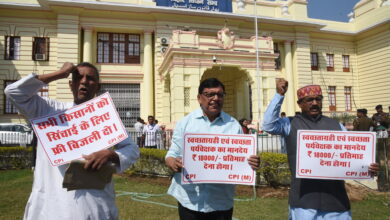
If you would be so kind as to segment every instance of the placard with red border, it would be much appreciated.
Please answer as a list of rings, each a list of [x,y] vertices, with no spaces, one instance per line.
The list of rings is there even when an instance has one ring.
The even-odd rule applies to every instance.
[[[298,130],[297,137],[296,174],[296,178],[327,179],[370,179],[371,177],[368,171],[368,168],[370,164],[375,162],[376,138],[376,134],[373,132],[362,132],[311,130]]]
[[[108,92],[93,99],[64,111],[42,117],[31,119],[30,121],[39,141],[43,147],[46,154],[52,166],[56,166],[68,163],[73,160],[82,158],[82,155],[87,155],[100,150],[108,148],[120,142],[128,137],[128,135],[124,127],[113,102]]]
[[[182,170],[182,184],[201,183],[218,183],[231,184],[254,185],[256,178],[256,172],[252,169],[248,163],[248,159],[250,155],[256,155],[257,145],[257,140],[256,135],[237,135],[215,134],[204,134],[186,133],[184,137],[183,161],[184,167]]]

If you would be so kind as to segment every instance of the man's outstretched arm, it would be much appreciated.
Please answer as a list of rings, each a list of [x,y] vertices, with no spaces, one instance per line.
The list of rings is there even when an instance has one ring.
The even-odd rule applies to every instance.
[[[74,69],[74,65],[71,63],[65,63],[61,69],[52,73],[40,75],[31,74],[11,84],[6,87],[4,93],[15,106],[19,111],[22,114],[29,118],[37,117],[43,115],[48,114],[48,110],[55,106],[60,105],[53,100],[45,100],[36,93],[42,88],[42,87],[55,80],[68,77],[70,73]]]
[[[51,73],[41,75],[37,75],[36,78],[46,84],[48,84],[53,81],[59,80],[60,79],[64,79],[68,78],[68,77],[72,71],[76,68],[74,64],[69,62],[65,62],[61,68],[61,69]]]
[[[287,91],[288,86],[288,82],[283,79],[282,79],[277,82],[277,92],[271,102],[268,106],[266,111],[264,114],[264,118],[262,128],[265,131],[269,133],[274,134],[286,136],[289,134],[290,130],[290,122],[288,118],[279,118],[281,106],[283,104],[284,96],[284,95]]]

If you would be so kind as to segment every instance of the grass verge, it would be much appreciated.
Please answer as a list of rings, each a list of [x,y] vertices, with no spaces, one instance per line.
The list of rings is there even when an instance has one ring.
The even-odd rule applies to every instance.
[[[119,211],[120,219],[125,220],[151,219],[166,220],[178,219],[176,206],[177,204],[176,200],[165,194],[169,185],[169,180],[166,178],[142,177],[136,176],[129,177],[119,176],[115,176],[115,184],[118,195],[122,192],[132,193],[132,195],[117,196],[117,204]],[[257,190],[257,200],[252,200],[251,188],[246,186],[239,186],[237,192],[237,197],[246,201],[235,201],[234,212],[233,216],[237,219],[242,220],[262,219],[271,220],[287,219],[287,202],[286,193],[281,193],[271,188],[262,188]],[[9,170],[7,171],[0,171],[0,219],[21,219],[24,212],[24,208],[31,190],[32,178],[32,170]],[[354,219],[370,219],[390,220],[390,193],[370,193],[364,200],[360,201],[352,202],[352,211]],[[149,198],[144,197],[150,194],[157,195]],[[138,196],[137,193],[145,193]]]

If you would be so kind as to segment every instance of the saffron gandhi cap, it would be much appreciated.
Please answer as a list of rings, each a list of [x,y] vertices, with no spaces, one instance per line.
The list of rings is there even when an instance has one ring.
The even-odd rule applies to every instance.
[[[297,93],[298,99],[301,99],[307,96],[315,96],[322,95],[322,91],[320,86],[318,85],[310,85],[303,87],[297,90]]]

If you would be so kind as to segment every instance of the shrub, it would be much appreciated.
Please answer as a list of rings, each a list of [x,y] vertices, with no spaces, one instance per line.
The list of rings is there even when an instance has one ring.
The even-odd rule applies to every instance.
[[[141,174],[153,175],[168,176],[172,174],[172,173],[169,168],[165,165],[165,156],[167,152],[166,150],[140,148],[140,157],[136,163],[131,167],[125,171],[125,173],[130,174],[136,173]]]
[[[349,114],[345,112],[341,113],[331,113],[330,117],[336,120],[341,123],[352,123],[353,121],[356,117],[355,115]]]
[[[257,176],[265,181],[266,184],[274,187],[281,186],[285,186],[290,184],[290,171],[288,167],[287,156],[286,154],[276,153],[261,153],[260,155],[261,161],[259,170],[257,172]],[[128,169],[125,173],[130,174],[136,173],[140,174],[157,175],[167,176],[172,175],[172,171],[165,165],[165,156],[167,152],[166,150],[148,149],[140,148],[141,153],[140,158],[132,167]]]
[[[0,169],[22,169],[31,167],[32,157],[32,147],[0,147]]]
[[[264,152],[259,155],[261,159],[259,170],[257,172],[258,177],[264,179],[267,185],[275,187],[280,186],[289,185],[290,181],[290,172],[288,168],[287,155],[279,153],[266,153]],[[152,175],[167,176],[172,175],[172,171],[165,165],[165,156],[167,152],[166,150],[152,149],[140,148],[140,158],[135,164],[125,171],[126,174],[134,174],[132,173]],[[0,147],[0,169],[22,169],[31,167],[32,152],[32,148],[18,147]]]
[[[264,152],[259,155],[261,160],[260,165],[258,172],[265,180],[267,184],[273,187],[289,185],[290,183],[290,171],[288,167],[287,155],[286,154],[266,152]]]
[[[167,150],[152,149],[144,148],[140,148],[140,150],[141,156],[155,159],[159,160],[164,163],[165,163],[165,156],[167,152]]]
[[[276,153],[261,153],[260,155],[261,161],[259,170],[257,172],[257,176],[263,179],[267,185],[274,187],[281,186],[285,186],[290,184],[290,171],[288,167],[287,156],[286,154]],[[141,154],[139,159],[132,167],[125,171],[126,174],[135,174],[133,173],[141,174],[154,175],[167,176],[172,175],[172,171],[165,165],[165,156],[167,152],[166,150],[150,149],[141,148],[140,151]],[[257,181],[258,184],[261,181]]]

